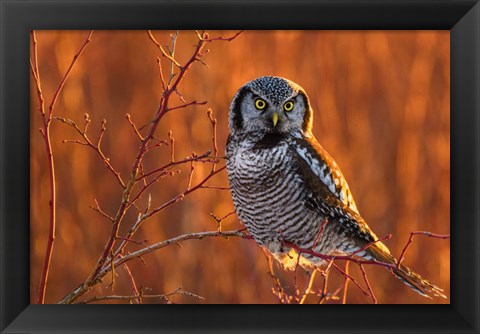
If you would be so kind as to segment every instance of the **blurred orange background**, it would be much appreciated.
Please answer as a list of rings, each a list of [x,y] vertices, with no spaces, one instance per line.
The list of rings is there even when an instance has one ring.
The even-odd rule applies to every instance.
[[[336,160],[348,181],[361,214],[378,236],[393,235],[385,244],[399,257],[411,231],[425,230],[441,234],[450,233],[450,44],[448,31],[246,31],[230,42],[218,41],[207,44],[210,51],[203,59],[208,66],[195,63],[178,89],[187,101],[208,101],[207,105],[172,111],[161,120],[156,137],[166,140],[169,129],[173,131],[176,158],[181,159],[194,152],[201,154],[211,149],[211,125],[206,115],[207,108],[211,108],[218,120],[217,135],[219,151],[223,154],[228,133],[227,114],[230,102],[238,88],[248,81],[263,75],[283,76],[303,86],[310,98],[314,113],[314,135]],[[54,110],[54,116],[65,117],[82,124],[84,112],[92,119],[89,132],[96,140],[103,118],[108,122],[102,148],[114,166],[127,178],[140,143],[125,117],[128,112],[138,126],[150,122],[163,92],[156,58],[162,56],[145,31],[94,31],[91,41],[73,69]],[[57,188],[57,236],[54,247],[46,298],[46,303],[56,303],[86,279],[102,251],[111,229],[111,223],[90,208],[96,198],[104,211],[114,216],[121,199],[121,188],[92,149],[77,144],[61,142],[65,139],[81,139],[71,127],[54,120],[51,127],[52,147],[55,161]],[[268,272],[268,263],[261,249],[252,240],[211,238],[202,240],[191,240],[159,250],[129,264],[137,284],[155,294],[168,293],[179,287],[202,296],[205,300],[182,295],[171,297],[172,301],[180,303],[279,303],[272,291],[274,284]],[[210,212],[220,217],[234,210],[229,190],[200,189],[145,223],[134,238],[152,243],[190,232],[217,230],[217,225]],[[46,155],[42,138],[38,131],[41,122],[35,85],[31,80],[31,301],[34,302],[42,268],[49,225],[49,182]],[[40,75],[45,96],[49,101],[88,31],[37,31]],[[450,241],[417,236],[409,249],[404,263],[445,290],[447,297],[450,291]],[[366,270],[379,303],[449,303],[450,299],[429,300],[414,293],[383,268],[369,266]],[[187,164],[180,174],[163,179],[151,189],[152,207],[158,206],[184,191],[188,181]],[[132,295],[132,289],[124,270],[117,268],[113,292],[109,286],[111,275],[83,298],[99,295]],[[192,55],[197,38],[193,31],[180,31],[176,47],[176,58],[182,64]],[[151,170],[169,161],[169,147],[163,147],[146,154],[145,170]],[[370,303],[371,299],[350,284],[347,303]],[[198,182],[210,172],[210,165],[197,163],[193,183]],[[209,185],[228,187],[227,175],[225,170],[208,181]],[[129,210],[119,234],[124,235],[136,218],[137,210]],[[243,228],[233,214],[222,222],[223,230]],[[293,275],[276,268],[276,272],[288,290],[293,284]],[[341,285],[344,278],[333,271],[329,282],[329,292]],[[171,31],[152,31],[161,44],[169,43]],[[210,37],[234,35],[235,31],[209,31]],[[350,264],[351,274],[364,284],[360,271]],[[307,276],[299,271],[299,284],[306,284]],[[131,243],[126,250],[132,251],[142,247]],[[182,103],[176,95],[171,101],[172,106]],[[168,60],[162,59],[164,70],[168,72]],[[322,287],[322,279],[317,275],[316,287]],[[153,299],[144,303],[157,303],[163,300]]]

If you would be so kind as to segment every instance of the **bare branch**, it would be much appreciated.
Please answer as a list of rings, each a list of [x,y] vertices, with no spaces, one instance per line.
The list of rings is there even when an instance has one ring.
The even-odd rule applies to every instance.
[[[161,52],[164,57],[168,59],[176,66],[180,69],[182,69],[182,68],[181,64],[176,61],[170,54],[163,49],[163,48],[157,41],[150,30],[147,30],[147,33],[149,37],[152,41],[157,47]]]
[[[363,276],[367,287],[370,293],[370,295],[372,299],[374,304],[377,304],[377,300],[374,294],[372,289],[365,271],[362,264],[359,264],[360,270],[361,268],[362,274]]]
[[[204,105],[208,102],[206,101],[199,101],[201,102],[196,101],[192,101],[192,102],[187,103],[177,106],[168,108],[166,111],[166,113],[174,110],[186,108],[186,107],[194,105]]]
[[[221,190],[230,190],[230,188],[228,187],[212,186],[203,186],[200,188],[205,189]]]
[[[208,157],[211,153],[211,151],[207,151],[207,152],[201,155],[197,156],[188,157],[182,160],[176,161],[174,162],[173,160],[169,163],[161,167],[155,169],[149,172],[148,172],[137,178],[137,181],[144,179],[156,173],[163,172],[167,169],[178,165],[188,163],[194,161],[200,161]]]
[[[164,93],[167,88],[166,89],[166,84],[164,78],[163,71],[161,63],[161,59],[157,57],[157,61],[159,72],[160,77],[162,86],[162,90]]]
[[[119,172],[112,166],[108,157],[106,157],[101,148],[100,142],[102,139],[103,135],[106,130],[106,120],[102,120],[101,132],[98,138],[98,141],[95,145],[88,136],[86,132],[79,128],[77,124],[72,120],[61,117],[54,117],[54,119],[70,126],[74,128],[82,137],[85,141],[85,143],[77,142],[79,141],[63,140],[64,143],[72,142],[88,146],[94,150],[100,157],[103,162],[113,175],[114,175],[121,187],[125,189],[126,186]]]
[[[57,88],[57,89],[54,94],[49,107],[49,113],[48,118],[51,119],[52,113],[54,107],[58,97],[64,86],[68,77],[72,70],[78,59],[85,49],[88,44],[89,43],[90,43],[93,32],[93,30],[91,30],[83,44],[80,49],[74,56],[66,72]]]
[[[413,237],[416,235],[422,235],[434,238],[445,239],[449,239],[451,235],[444,235],[436,234],[426,231],[413,231],[415,232],[411,232],[408,240],[404,248],[403,249],[401,254],[397,262],[397,267],[398,269],[404,259],[406,252],[409,247],[413,242]]]
[[[91,209],[97,212],[112,222],[114,221],[114,218],[103,211],[100,207],[98,202],[96,198],[94,198],[95,206],[89,206]]]
[[[203,49],[208,40],[198,40],[190,57],[181,65],[175,58],[175,49],[178,33],[172,35],[171,46],[166,49],[156,40],[151,31],[147,31],[149,38],[157,47],[163,56],[171,62],[170,75],[167,82],[164,77],[160,59],[157,60],[162,84],[163,92],[161,98],[150,122],[146,124],[148,128],[145,134],[139,136],[141,142],[129,173],[129,179],[125,182],[117,175],[118,180],[122,181],[123,190],[120,203],[116,212],[109,237],[97,262],[85,281],[76,289],[63,298],[59,303],[72,303],[98,283],[105,274],[111,270],[111,265],[118,266],[119,261],[125,261],[117,257],[123,253],[126,246],[143,222],[171,205],[180,201],[187,195],[203,187],[208,180],[219,172],[223,171],[225,167],[213,171],[193,187],[190,173],[189,185],[186,190],[163,204],[157,207],[139,214],[137,219],[130,228],[125,238],[118,237],[118,232],[125,216],[131,206],[136,206],[135,202],[147,188],[157,181],[161,177],[171,175],[170,167],[182,163],[186,163],[188,158],[181,161],[175,161],[174,139],[170,130],[168,137],[170,148],[170,164],[161,168],[158,168],[151,172],[143,173],[143,161],[145,154],[160,143],[151,144],[151,141],[156,140],[155,135],[161,119],[170,111],[183,108],[195,104],[204,104],[195,101],[171,108],[169,102],[172,94],[180,94],[178,90],[179,85],[185,77],[191,66],[204,55]],[[74,122],[61,120],[74,127],[82,136],[87,144],[93,144],[85,133]],[[192,158],[188,161],[193,165],[195,161],[213,163],[211,158],[205,156],[201,158]],[[137,194],[133,195],[133,190],[139,181],[144,185]],[[106,128],[103,122],[99,140],[100,144]],[[138,135],[143,127],[138,129],[132,121],[132,126]],[[146,177],[159,173],[153,180],[147,181]],[[122,240],[114,251],[114,247],[118,239]],[[109,164],[108,158],[101,155],[105,163]],[[97,153],[103,154],[98,144]],[[179,72],[174,73],[175,66]],[[131,257],[130,253],[123,258]]]
[[[206,36],[201,37],[197,31],[197,36],[206,42],[221,41],[227,41],[229,42],[233,40],[239,36],[244,30],[240,30],[232,36],[227,38],[223,37],[221,37],[209,38],[208,35]]]
[[[317,272],[316,268],[312,273],[310,277],[308,285],[301,297],[299,304],[304,304],[307,297],[311,292],[312,291],[313,283]]]
[[[156,250],[164,248],[174,244],[188,240],[192,240],[196,239],[200,240],[211,237],[221,237],[225,238],[232,237],[240,237],[245,239],[249,239],[251,238],[241,230],[235,230],[231,231],[222,231],[224,232],[214,231],[193,233],[189,233],[182,235],[163,241],[156,243],[131,253],[121,258],[114,259],[115,266],[117,267],[130,260],[143,256],[152,252]],[[99,272],[99,277],[103,277],[109,271],[108,267]]]
[[[130,229],[127,235],[127,238],[131,238],[136,232],[143,222],[155,215],[159,213],[168,207],[183,200],[187,195],[193,192],[198,189],[206,182],[212,177],[225,169],[225,166],[220,169],[207,175],[206,177],[195,186],[190,188],[154,209],[149,212],[144,214],[140,216]],[[126,246],[126,242],[122,242],[115,253],[116,254],[121,254]]]
[[[213,117],[213,113],[212,109],[209,108],[207,111],[207,114],[210,121],[212,125],[212,143],[214,157],[215,155],[216,157],[218,153],[218,149],[216,139],[216,128],[217,122],[216,118]],[[215,161],[212,165],[212,171],[215,171],[216,164]]]
[[[142,135],[140,133],[136,126],[131,119],[130,113],[129,115],[127,112],[126,117],[126,118],[129,123],[132,127],[134,131],[140,140],[143,141],[144,139]]]
[[[37,303],[44,304],[47,284],[56,231],[56,192],[55,173],[54,160],[50,136],[50,126],[54,107],[58,97],[62,90],[70,73],[79,57],[89,42],[93,31],[91,31],[86,40],[80,49],[75,55],[73,60],[53,95],[50,103],[48,116],[45,112],[45,101],[41,86],[41,81],[38,63],[38,52],[36,35],[33,29],[31,35],[33,52],[33,59],[30,60],[31,71],[36,84],[39,107],[43,122],[43,126],[41,132],[43,137],[47,156],[49,173],[50,197],[49,203],[50,213],[49,235],[48,237],[43,266],[38,292]]]
[[[349,275],[348,276],[349,264],[351,262],[346,262],[345,265],[345,278],[343,290],[342,299],[342,304],[346,304],[346,298],[348,289]]]
[[[175,295],[179,295],[179,294],[188,296],[196,298],[202,300],[206,299],[205,298],[196,294],[184,290],[180,287],[175,290],[175,291],[165,294],[147,295],[149,294],[139,294],[127,296],[116,295],[93,297],[78,303],[81,304],[86,304],[104,300],[125,300],[129,301],[136,300],[143,298],[155,298],[164,299],[168,301],[168,297]]]
[[[173,135],[172,137],[172,133],[171,129],[168,133],[168,137],[170,144],[170,159],[171,163],[173,163],[175,159],[174,158],[174,145],[175,141]]]
[[[392,237],[392,234],[389,234],[384,237],[373,241],[369,243],[363,247],[355,251],[350,254],[349,255],[349,256],[353,256],[358,254],[360,253],[371,246],[377,243],[388,240]]]
[[[344,276],[353,282],[366,296],[370,296],[370,294],[366,291],[364,289],[353,277],[348,274],[348,272],[343,270],[334,263],[331,265],[337,270]],[[348,260],[346,263],[350,263]]]
[[[142,304],[142,297],[143,293],[139,292],[138,288],[131,271],[127,264],[124,264],[123,267],[126,273],[132,287],[133,291],[138,298],[135,298],[136,303],[138,304]]]

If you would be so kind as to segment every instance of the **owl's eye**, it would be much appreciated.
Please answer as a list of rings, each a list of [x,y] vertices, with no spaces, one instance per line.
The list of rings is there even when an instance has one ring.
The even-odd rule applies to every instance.
[[[260,110],[261,110],[265,109],[267,104],[266,103],[265,101],[259,98],[258,97],[255,101],[255,107]]]
[[[291,101],[289,101],[285,103],[284,106],[284,110],[287,111],[291,111],[293,109],[294,105],[295,104]]]

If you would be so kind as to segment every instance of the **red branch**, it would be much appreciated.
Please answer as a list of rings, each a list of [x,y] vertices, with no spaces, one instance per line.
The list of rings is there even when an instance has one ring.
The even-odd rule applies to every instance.
[[[346,304],[346,299],[348,288],[349,277],[348,273],[349,267],[349,263],[348,260],[345,264],[345,278],[343,290],[342,297],[342,304]]]
[[[105,155],[101,148],[101,143],[104,134],[106,130],[106,120],[102,120],[101,131],[98,138],[97,143],[92,142],[86,131],[86,130],[90,121],[87,114],[85,118],[85,126],[83,131],[73,120],[60,117],[55,117],[56,120],[71,126],[82,136],[85,141],[84,143],[79,141],[64,140],[63,143],[71,142],[87,146],[93,149],[100,157],[102,161],[105,165],[115,177],[122,188],[125,188],[126,186],[120,174],[112,165],[109,158]]]
[[[183,79],[186,73],[196,60],[198,55],[205,45],[205,42],[200,41],[196,46],[193,54],[187,62],[182,66],[177,63],[172,57],[168,57],[175,65],[179,67],[179,72],[173,82],[164,93],[156,111],[149,129],[141,144],[131,170],[131,178],[124,190],[121,203],[116,215],[109,239],[105,245],[103,252],[98,261],[95,267],[87,278],[88,285],[93,285],[96,277],[105,263],[112,249],[122,220],[129,205],[129,200],[132,189],[135,183],[139,171],[139,167],[147,150],[149,142],[154,138],[154,135],[161,119],[168,112],[168,104],[170,96],[175,92],[179,84]],[[157,44],[164,54],[166,56],[161,46]]]
[[[144,221],[159,213],[164,210],[168,207],[178,202],[183,200],[187,195],[202,187],[210,178],[227,168],[224,165],[223,167],[214,172],[209,173],[205,178],[196,185],[187,189],[183,192],[149,212],[142,215],[139,218],[131,228],[125,238],[129,239],[134,235]],[[127,244],[126,241],[122,242],[114,253],[116,255],[121,254],[124,250]],[[102,270],[108,266],[109,262],[108,262],[103,266]]]
[[[398,261],[397,262],[397,267],[398,269],[404,259],[406,251],[413,242],[413,237],[416,235],[422,235],[434,238],[445,239],[451,238],[450,237],[450,235],[444,235],[436,234],[426,231],[413,231],[415,232],[411,232],[408,240],[404,248],[403,249]]]
[[[199,102],[197,101],[193,101],[188,103],[187,103],[166,109],[166,113],[177,109],[181,109],[185,108],[189,106],[196,105],[203,105],[207,104],[207,101],[203,101]]]
[[[351,280],[366,296],[370,296],[370,294],[366,291],[363,288],[353,277],[348,274],[348,267],[347,265],[345,271],[340,268],[339,266],[334,263],[333,264],[332,266],[338,270],[345,278]],[[347,261],[346,264],[349,264],[349,261]]]
[[[207,152],[201,155],[197,156],[188,157],[184,159],[177,161],[172,161],[169,163],[161,167],[155,169],[144,174],[136,179],[138,181],[150,176],[156,173],[165,171],[167,169],[171,167],[189,162],[194,161],[200,161],[203,159],[208,158],[211,153],[211,151],[207,151]]]
[[[349,256],[353,256],[358,254],[368,248],[374,244],[391,239],[392,235],[393,234],[389,234],[384,237],[373,241],[369,243],[363,247],[350,254],[349,255]]]
[[[217,156],[218,154],[218,150],[216,136],[216,128],[217,122],[216,118],[213,117],[213,113],[211,109],[207,109],[207,114],[212,125],[212,145],[214,152],[213,151],[214,156]],[[216,161],[212,163],[212,171],[215,171],[216,163]]]
[[[162,82],[163,92],[158,105],[150,122],[145,125],[148,129],[144,135],[139,134],[143,127],[137,128],[132,121],[128,119],[141,141],[135,158],[130,170],[129,180],[124,184],[122,198],[114,218],[110,235],[94,267],[84,282],[76,289],[63,298],[59,303],[72,303],[98,283],[104,272],[110,270],[110,264],[114,264],[118,255],[123,252],[127,243],[124,239],[114,251],[114,246],[118,237],[120,225],[128,210],[140,196],[143,191],[156,181],[159,176],[150,182],[143,182],[144,188],[134,196],[132,192],[137,183],[159,171],[161,176],[169,171],[165,169],[186,162],[188,158],[178,162],[174,161],[174,141],[171,130],[168,135],[170,147],[170,164],[147,173],[143,173],[143,161],[145,154],[153,147],[150,142],[157,139],[155,134],[162,118],[170,111],[192,105],[205,103],[194,101],[187,104],[178,90],[179,85],[192,65],[196,62],[202,62],[201,57],[206,53],[202,52],[207,42],[211,42],[206,33],[202,33],[190,57],[184,64],[180,64],[175,58],[175,45],[178,34],[172,35],[172,45],[165,50],[149,30],[147,35],[160,51],[162,56],[170,60],[170,75],[167,81],[163,76],[161,61],[157,60]],[[195,186],[190,186],[191,180],[191,173],[188,187],[184,192],[152,210],[147,209],[144,214],[139,214],[138,218],[127,234],[126,239],[130,239],[138,229],[141,223],[171,205],[182,200],[186,195],[200,188],[213,176],[226,169],[224,167],[214,170]],[[173,107],[168,107],[171,95],[176,93],[185,104]],[[194,161],[203,161],[197,157],[193,157],[188,161],[193,165]],[[233,40],[237,35],[224,39],[228,41]],[[103,125],[99,143],[104,132]],[[207,162],[213,162],[209,158]]]
[[[58,97],[65,84],[67,79],[78,59],[85,49],[88,44],[89,43],[90,43],[93,32],[93,30],[91,30],[83,44],[80,49],[74,56],[72,61],[60,83],[57,88],[57,89],[54,94],[49,107],[50,119],[54,107]]]
[[[365,271],[362,264],[359,264],[360,269],[361,269],[364,280],[369,291],[374,304],[377,304],[377,300],[374,294],[372,289]]]
[[[321,236],[322,235],[326,225],[328,222],[328,220],[329,219],[325,218],[322,223],[321,227],[314,241],[312,248],[312,251],[315,248]]]
[[[50,192],[49,209],[50,213],[49,234],[45,254],[41,278],[36,303],[43,304],[45,300],[45,295],[54,243],[55,239],[56,225],[56,195],[55,172],[53,153],[51,145],[50,134],[50,127],[54,106],[65,84],[67,79],[78,59],[90,41],[93,33],[93,29],[89,34],[79,50],[74,56],[72,61],[54,93],[49,106],[48,116],[45,111],[45,101],[41,86],[41,81],[38,63],[38,51],[35,31],[32,29],[31,34],[33,50],[33,60],[30,59],[31,70],[36,86],[39,103],[39,107],[43,122],[42,127],[40,131],[43,137],[47,155],[49,175]]]
[[[198,36],[203,39],[203,40],[207,42],[220,41],[226,41],[230,42],[231,41],[240,35],[244,30],[240,30],[232,36],[227,38],[223,37],[221,37],[209,38],[208,35],[205,37],[201,37],[200,35],[196,35]]]
[[[430,237],[442,239],[446,239],[450,238],[450,235],[442,235],[424,231],[416,231],[410,233],[410,236],[402,252],[397,264],[386,263],[374,260],[362,260],[364,259],[353,257],[356,255],[376,243],[390,239],[393,236],[390,234],[382,238],[369,243],[356,251],[348,255],[327,255],[316,252],[312,249],[308,249],[302,248],[294,244],[287,242],[283,242],[285,246],[295,249],[299,253],[299,257],[303,253],[312,255],[316,257],[330,262],[329,266],[332,265],[345,277],[343,297],[341,302],[345,304],[346,298],[347,285],[349,280],[353,283],[366,295],[370,296],[376,305],[377,301],[369,282],[363,266],[368,264],[382,266],[390,270],[398,268],[403,260],[408,247],[412,244],[414,235],[424,235]],[[348,267],[349,261],[358,264],[360,268],[369,292],[366,292],[356,280],[348,274]],[[335,260],[341,260],[346,261],[345,271],[343,270],[333,262]],[[326,223],[324,220],[319,235],[322,233]],[[317,237],[314,244],[318,241],[319,237]]]
[[[129,123],[132,127],[135,133],[142,142],[144,140],[143,136],[142,136],[134,122],[131,119],[131,115],[127,113],[126,116],[126,118]]]
[[[131,271],[127,264],[123,264],[125,265],[123,266],[131,285],[134,293],[140,297],[137,300],[137,304],[142,304],[142,296],[141,292],[139,292],[138,288]]]
[[[234,230],[230,231],[213,231],[193,233],[189,233],[182,235],[163,241],[153,244],[124,256],[120,258],[116,258],[114,262],[115,268],[123,264],[132,259],[139,258],[156,250],[170,246],[186,240],[195,240],[193,239],[201,240],[205,238],[214,237],[240,237],[244,239],[253,239],[250,235],[244,233],[243,230]],[[98,277],[101,278],[107,274],[110,270],[110,266],[106,265],[100,272]]]

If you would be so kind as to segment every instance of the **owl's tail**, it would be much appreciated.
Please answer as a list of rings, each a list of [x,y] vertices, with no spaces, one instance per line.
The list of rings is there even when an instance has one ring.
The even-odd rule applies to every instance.
[[[428,298],[432,298],[432,296],[438,297],[447,298],[443,293],[443,289],[436,286],[416,273],[410,270],[407,266],[400,264],[398,268],[390,269],[393,274],[414,291]],[[366,253],[368,254],[378,261],[384,262],[385,263],[397,265],[397,259],[385,250],[387,248],[379,246],[375,244],[366,249]]]

